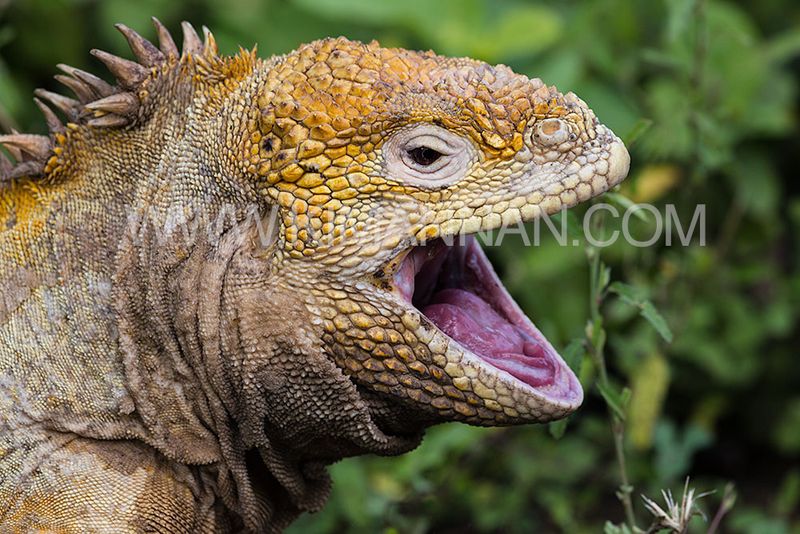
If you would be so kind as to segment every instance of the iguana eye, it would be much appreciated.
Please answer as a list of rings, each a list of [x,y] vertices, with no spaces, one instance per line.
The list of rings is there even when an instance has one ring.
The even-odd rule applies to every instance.
[[[447,186],[463,178],[476,155],[475,147],[468,139],[444,128],[428,123],[416,123],[400,130],[390,137],[383,146],[384,168],[387,178],[403,183],[410,183],[418,186],[435,188]]]
[[[412,160],[419,165],[424,166],[430,165],[437,161],[443,154],[432,148],[424,146],[420,146],[407,151]]]

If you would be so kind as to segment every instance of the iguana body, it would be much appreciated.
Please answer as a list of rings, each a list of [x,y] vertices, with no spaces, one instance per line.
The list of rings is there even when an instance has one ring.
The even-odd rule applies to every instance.
[[[0,488],[0,524],[3,531],[278,531],[303,511],[320,509],[330,488],[324,466],[344,457],[367,453],[398,454],[416,447],[426,426],[446,421],[504,425],[553,420],[574,411],[583,397],[575,377],[508,296],[473,239],[448,248],[442,240],[529,220],[598,195],[624,178],[629,165],[626,149],[580,100],[498,66],[335,39],[314,42],[286,55],[263,61],[247,50],[232,58],[219,57],[209,32],[203,44],[186,23],[182,55],[159,23],[159,49],[122,26],[139,63],[96,52],[118,79],[113,87],[87,73],[62,66],[78,101],[45,92],[36,93],[66,114],[66,127],[43,105],[51,136],[0,136],[18,164],[0,163]]]

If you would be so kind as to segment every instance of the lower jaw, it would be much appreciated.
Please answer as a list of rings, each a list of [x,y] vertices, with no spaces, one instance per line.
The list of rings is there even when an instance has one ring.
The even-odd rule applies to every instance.
[[[398,273],[411,266],[414,270],[413,280],[409,279],[410,272],[404,272],[405,280],[400,280],[401,292],[433,325],[463,352],[463,364],[485,371],[509,388],[528,395],[542,405],[551,404],[554,409],[574,410],[581,403],[583,394],[578,380],[552,346],[520,309],[503,286],[481,248],[472,236],[467,236],[463,244],[443,249],[443,243],[434,243],[412,250]]]

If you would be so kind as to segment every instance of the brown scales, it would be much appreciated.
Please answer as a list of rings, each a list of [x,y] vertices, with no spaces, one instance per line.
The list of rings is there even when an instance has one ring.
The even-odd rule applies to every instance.
[[[7,135],[0,135],[0,142],[13,159],[13,163],[0,151],[0,183],[23,177],[41,177],[45,172],[48,160],[54,155],[54,148],[67,129],[65,125],[48,104],[63,114],[68,124],[83,125],[94,128],[121,128],[135,124],[138,112],[142,103],[138,91],[144,82],[165,64],[176,64],[191,57],[205,56],[217,57],[217,46],[213,36],[207,28],[203,26],[204,38],[203,42],[189,22],[182,22],[183,38],[183,55],[179,50],[169,32],[159,20],[152,17],[160,42],[158,47],[127,26],[119,23],[115,26],[125,37],[137,61],[122,58],[101,50],[91,50],[92,55],[102,61],[115,78],[115,86],[92,74],[61,63],[57,67],[66,74],[57,74],[54,78],[71,90],[78,100],[42,89],[36,89],[34,101],[43,113],[50,135],[23,134],[14,131]]]

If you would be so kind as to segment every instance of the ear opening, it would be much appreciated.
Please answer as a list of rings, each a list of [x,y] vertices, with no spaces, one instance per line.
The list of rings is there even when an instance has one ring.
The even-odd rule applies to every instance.
[[[256,237],[255,249],[264,254],[271,254],[275,248],[280,236],[280,226],[279,209],[276,204],[272,204],[267,207],[257,212],[254,220],[255,226],[255,239]]]

